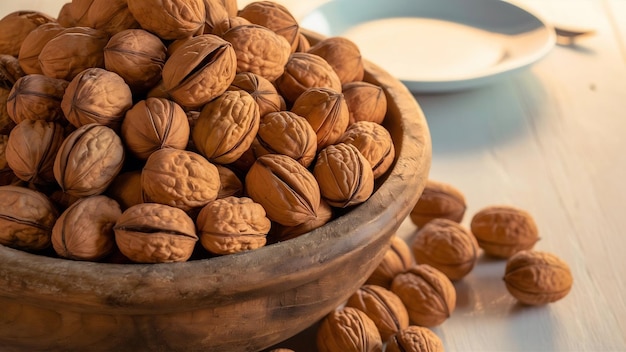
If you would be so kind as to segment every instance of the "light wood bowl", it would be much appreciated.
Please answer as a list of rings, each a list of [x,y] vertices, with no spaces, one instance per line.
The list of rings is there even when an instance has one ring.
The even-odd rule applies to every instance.
[[[245,253],[181,263],[142,265],[129,265],[80,262],[35,255],[0,245],[0,345],[3,351],[212,351],[251,351],[260,350],[293,336],[316,322],[345,301],[367,278],[382,259],[391,238],[420,196],[427,178],[431,160],[431,143],[426,121],[418,104],[404,85],[377,66],[367,62],[365,80],[383,87],[388,99],[388,112],[384,123],[392,135],[396,149],[395,163],[383,182],[368,201],[330,223],[303,236]]]

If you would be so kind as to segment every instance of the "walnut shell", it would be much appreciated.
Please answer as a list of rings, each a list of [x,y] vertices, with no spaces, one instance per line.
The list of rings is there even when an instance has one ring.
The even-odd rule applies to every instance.
[[[186,113],[180,106],[173,101],[161,98],[148,98],[134,105],[131,109],[127,111],[121,126],[121,136],[128,150],[139,159],[146,160],[155,151],[163,148],[186,149],[190,135],[190,128]]]
[[[181,262],[189,259],[198,240],[194,222],[185,212],[180,209],[162,204],[150,203],[143,203],[131,207],[124,211],[114,226],[115,241],[122,254],[134,262],[147,263]]]
[[[489,255],[502,258],[507,258],[519,251],[532,249],[539,239],[537,227],[533,218],[529,213],[521,209],[510,206],[490,206],[484,208],[475,214],[471,221],[471,230],[484,252]]]
[[[431,330],[429,328],[412,325],[407,328],[400,331],[389,339],[387,340],[386,351],[389,352],[444,352],[444,348],[443,343],[439,337]]]
[[[16,176],[11,168],[8,164],[6,157],[6,149],[8,142],[9,136],[0,134],[0,186],[16,184],[14,183],[22,181]]]
[[[203,33],[208,34],[217,34],[214,32],[214,28],[224,21],[228,20],[230,16],[224,5],[221,0],[203,0],[206,10],[206,14],[203,29]]]
[[[10,133],[6,150],[6,158],[7,162],[17,177],[27,182],[31,182],[37,184],[51,184],[55,182],[53,167],[57,152],[64,140],[64,129],[60,124],[41,120],[24,120],[17,125]]]
[[[430,327],[439,325],[445,321],[451,315],[455,308],[456,304],[456,293],[455,288],[447,276],[438,270],[426,264],[417,264],[405,272],[397,275],[392,282],[391,289],[403,302],[409,314],[410,323],[421,326]]]
[[[383,259],[368,278],[365,284],[371,284],[380,286],[389,289],[395,276],[407,270],[415,264],[410,247],[405,241],[405,240],[394,234],[390,241],[390,247],[385,253]]]
[[[373,192],[374,186],[374,179],[371,167],[367,160],[353,145],[342,143],[331,145],[323,149],[319,154],[313,170],[314,175],[319,184],[322,197],[332,206],[343,208],[353,206],[365,202]]]
[[[71,1],[64,4],[60,9],[57,15],[57,21],[62,27],[66,28],[75,27],[76,25],[76,20],[72,13],[74,6],[72,5],[72,1]]]
[[[7,111],[12,120],[17,124],[25,120],[35,120],[56,121],[65,120],[61,106],[61,101],[69,82],[61,79],[57,79],[38,74],[24,76],[18,79],[11,90],[7,100]]]
[[[206,12],[205,5],[203,0],[172,0],[168,1],[158,0],[128,0],[128,9],[142,28],[147,30],[156,34],[161,38],[167,40],[186,38],[198,33],[202,30],[206,16]]]
[[[196,222],[202,246],[209,252],[220,255],[232,254],[260,248],[266,244],[266,236],[270,229],[271,223],[267,217],[264,209],[261,205],[246,197],[227,197],[210,202],[199,212]]]
[[[113,226],[122,213],[119,204],[114,200],[102,195],[97,195],[78,200],[65,210],[57,220],[52,230],[52,245],[56,253],[62,257],[77,260],[95,261],[103,258],[113,251],[115,244]]]
[[[255,1],[248,4],[239,11],[238,15],[249,20],[250,22],[267,28],[284,37],[291,46],[291,52],[295,52],[298,45],[298,41],[300,36],[300,30],[299,23],[285,6],[271,1]]]
[[[11,90],[15,83],[18,79],[25,75],[25,73],[21,67],[18,59],[12,56],[8,55],[4,55],[0,54],[0,87],[7,90]]]
[[[105,191],[108,186],[120,171],[124,161],[124,149],[121,139],[111,128],[102,125],[91,124],[82,126],[67,136],[58,151],[54,164],[54,175],[57,182],[66,193],[78,197],[82,197],[99,194]]]
[[[375,179],[381,176],[389,170],[395,158],[395,150],[393,141],[388,130],[381,125],[370,121],[360,121],[349,126],[338,142],[354,145],[369,162],[372,168]]]
[[[238,5],[237,0],[220,0],[224,7],[227,11],[230,17],[235,17],[238,13]]]
[[[529,305],[541,305],[554,302],[563,298],[570,292],[573,282],[572,274],[567,263],[552,253],[527,250],[522,250],[510,257],[507,262],[503,279],[510,294],[514,296],[519,302]]]
[[[364,76],[364,68],[363,59],[357,45],[350,40],[344,37],[329,37],[320,41],[311,47],[307,52],[324,58],[337,74],[342,84],[358,81],[362,81]]]
[[[143,192],[141,182],[141,170],[136,170],[132,171],[128,171],[120,173],[116,176],[106,191],[106,195],[118,202],[118,203],[123,211],[134,205],[143,203]]]
[[[170,57],[165,63],[162,74],[164,87],[174,100],[185,107],[200,107],[222,94],[229,86],[236,75],[237,59],[234,49],[230,43],[212,34],[206,34],[197,36],[185,41]]]
[[[77,22],[77,25],[89,27],[101,30],[111,35],[113,35],[121,31],[140,27],[138,23],[129,9],[127,0],[86,0],[88,7],[82,20]],[[73,0],[72,5],[78,2]]]
[[[363,312],[355,308],[350,307],[346,307],[330,313],[323,319],[317,331],[316,342],[317,347],[320,352],[352,351],[383,352],[383,346],[381,338],[373,321]]]
[[[277,242],[284,241],[298,237],[322,226],[332,220],[334,216],[333,209],[327,202],[322,199],[319,205],[316,218],[305,222],[296,226],[286,226],[276,223],[273,224],[269,236],[273,242]]]
[[[402,329],[406,329],[409,325],[409,318],[408,313],[403,303],[397,295],[391,291],[380,286],[372,285],[362,285],[347,301],[346,306],[358,309],[365,313],[375,324],[383,341],[385,341]]]
[[[321,199],[319,186],[312,173],[294,159],[284,155],[276,154],[268,154],[258,158],[250,168],[246,176],[244,184],[248,196],[263,206],[267,213],[268,218],[285,226],[296,226],[317,218]]]
[[[418,201],[411,211],[410,216],[411,221],[419,228],[423,227],[426,223],[436,218],[444,218],[460,223],[464,216],[467,207],[464,194],[454,186],[450,184],[429,179],[426,184],[424,189]]]
[[[47,248],[51,242],[51,233],[58,216],[58,212],[52,203],[46,195],[37,191],[22,187],[9,185],[7,186],[0,186],[0,227],[3,229],[0,232],[0,244],[10,247],[30,251],[35,251]]]
[[[386,115],[387,109],[387,99],[384,91],[381,87],[371,83],[362,81],[346,83],[342,87],[342,92],[350,113],[350,124],[360,121],[369,121],[382,124]]]
[[[306,119],[291,112],[287,111],[282,111],[267,114],[261,118],[258,133],[252,145],[252,147],[256,157],[271,153],[287,155],[293,158],[305,167],[309,167],[316,156],[317,148],[317,138],[315,132]]]
[[[246,91],[227,91],[214,100],[204,106],[192,131],[192,137],[194,145],[201,154],[211,161],[220,164],[228,164],[237,160],[251,145],[259,129],[260,117],[258,106],[253,98]]]
[[[474,267],[478,257],[478,245],[474,237],[469,230],[458,223],[454,221],[442,218],[438,218],[431,221],[418,231],[413,240],[411,247],[415,260],[421,264],[428,264],[442,272],[452,280],[459,280],[466,276]]]
[[[332,67],[321,57],[313,54],[301,52],[291,54],[285,66],[283,75],[278,78],[275,83],[279,91],[288,103],[293,103],[305,91],[310,88],[329,88],[337,92],[341,92],[341,81]]]
[[[231,16],[215,24],[212,33],[219,36],[223,36],[227,31],[235,27],[243,25],[251,25],[252,23],[246,19],[242,17],[236,16]]]
[[[204,206],[217,197],[220,186],[219,172],[215,166],[199,154],[188,151],[169,148],[154,151],[147,160],[142,172],[141,180],[144,197],[147,201],[169,205],[187,211]]]
[[[44,46],[52,39],[66,29],[56,22],[50,22],[41,25],[29,33],[25,38],[20,48],[18,56],[19,64],[26,74],[43,74],[39,61],[39,55]]]
[[[116,73],[99,68],[90,68],[81,72],[70,82],[65,91],[61,104],[66,119],[77,128],[87,124],[96,123],[110,127],[114,130],[118,130],[126,112],[132,107],[132,93],[129,87],[122,78]]]
[[[302,33],[299,34],[298,45],[295,52],[306,52],[310,49],[311,45],[307,37]]]
[[[8,135],[12,129],[16,126],[16,124],[9,115],[7,105],[8,98],[10,94],[10,89],[6,89],[0,86],[0,135]]]
[[[284,101],[271,82],[260,76],[250,72],[243,72],[237,74],[228,89],[229,90],[244,90],[252,96],[259,107],[259,111],[261,117],[271,112],[276,112],[284,110]]]
[[[162,71],[166,60],[167,52],[167,48],[159,38],[153,34],[141,29],[130,29],[121,31],[111,37],[104,49],[104,56],[105,68],[120,75],[129,86],[134,94],[145,92],[157,85],[161,79]]]
[[[272,82],[283,74],[291,52],[290,46],[286,39],[267,28],[259,25],[252,24],[250,25],[242,25],[232,28],[223,34],[222,37],[232,44],[237,58],[237,73],[246,72],[251,72],[263,77]]]
[[[220,188],[218,194],[217,199],[220,199],[233,196],[235,197],[239,197],[243,195],[243,184],[239,178],[236,173],[229,168],[225,166],[217,164],[216,166],[218,170],[220,181]]]
[[[109,40],[109,36],[106,32],[86,27],[73,27],[66,29],[45,44],[40,53],[39,57],[39,61],[42,73],[49,77],[70,81],[81,72],[88,68],[104,68],[104,54],[103,50]]]
[[[25,10],[26,11],[15,11],[4,16],[0,21],[0,54],[10,55],[16,57],[18,56],[21,45],[28,34],[39,26],[46,23],[55,22],[53,18],[41,12]]]

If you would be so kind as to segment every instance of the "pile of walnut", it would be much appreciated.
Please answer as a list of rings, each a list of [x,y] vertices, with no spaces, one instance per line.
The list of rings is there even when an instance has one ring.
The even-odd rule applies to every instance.
[[[375,187],[375,180],[386,172],[394,160],[394,146],[389,132],[381,125],[388,106],[383,88],[364,81],[363,61],[357,45],[339,36],[312,43],[302,33],[295,19],[285,7],[266,1],[254,2],[239,10],[235,0],[171,0],[158,2],[141,0],[75,0],[64,5],[56,19],[34,11],[13,12],[0,20],[0,245],[79,260],[152,263],[183,261],[256,249],[268,243],[290,239],[325,224],[349,208],[368,200]]]
[[[444,351],[442,341],[430,328],[441,324],[452,315],[456,305],[456,292],[453,282],[461,279],[471,272],[477,261],[480,249],[489,257],[507,259],[503,280],[509,293],[520,302],[527,305],[542,305],[560,300],[570,292],[573,280],[569,265],[553,254],[532,250],[539,238],[536,223],[528,212],[512,206],[488,206],[473,215],[469,230],[460,224],[466,211],[465,196],[452,185],[429,179],[422,194],[410,215],[410,219],[419,228],[409,244],[397,236],[392,237],[391,244],[382,261],[360,289],[349,298],[345,305],[332,312],[324,318],[317,333],[318,350],[325,352],[354,350],[359,351],[383,351],[402,351],[407,352]]]

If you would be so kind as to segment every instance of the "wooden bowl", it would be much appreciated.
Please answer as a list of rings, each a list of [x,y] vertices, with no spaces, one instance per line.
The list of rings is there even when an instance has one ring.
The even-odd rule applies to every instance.
[[[0,245],[0,345],[7,351],[59,350],[68,351],[247,351],[260,350],[293,336],[316,322],[342,303],[361,286],[382,259],[391,238],[420,196],[427,178],[431,159],[430,136],[423,113],[412,95],[399,81],[375,65],[366,63],[366,80],[383,87],[388,99],[388,111],[385,122],[395,142],[396,160],[384,181],[368,201],[335,220],[303,236],[245,253],[182,263],[129,265],[80,262],[35,255]]]

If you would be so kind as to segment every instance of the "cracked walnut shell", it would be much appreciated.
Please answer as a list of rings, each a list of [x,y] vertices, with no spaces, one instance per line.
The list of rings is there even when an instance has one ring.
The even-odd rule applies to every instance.
[[[510,206],[489,206],[481,210],[474,215],[471,221],[471,230],[484,252],[489,255],[502,258],[508,258],[520,250],[528,250],[533,248],[535,244],[539,239],[537,226],[532,216],[527,212],[521,209]]]
[[[397,295],[391,291],[380,286],[372,285],[362,285],[347,301],[346,306],[357,308],[366,314],[375,324],[383,341],[387,340],[399,331],[409,327],[409,318],[408,313],[403,303]]]
[[[364,312],[352,307],[346,307],[344,308],[335,310],[328,314],[322,321],[318,328],[316,339],[316,343],[317,347],[320,352],[350,351],[377,352],[383,352],[383,347],[382,340],[375,324]]]
[[[386,352],[444,352],[444,348],[443,343],[439,337],[431,330],[429,328],[412,325],[407,328],[400,331],[388,340],[387,339]]]

